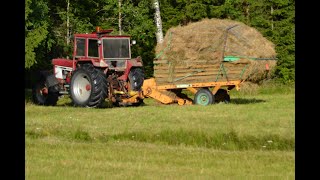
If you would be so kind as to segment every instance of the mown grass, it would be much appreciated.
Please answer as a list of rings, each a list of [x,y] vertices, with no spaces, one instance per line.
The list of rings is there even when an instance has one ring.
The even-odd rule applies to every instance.
[[[102,109],[84,108],[73,107],[70,103],[70,99],[66,96],[60,99],[57,106],[53,107],[36,106],[29,101],[27,93],[26,98],[26,179],[196,179],[200,178],[209,179],[216,178],[221,179],[294,179],[295,122],[294,97],[294,87],[282,87],[272,84],[267,85],[238,91],[231,91],[231,104],[220,103],[207,106],[198,106],[163,105],[152,99],[145,99],[145,105],[137,107],[106,108]]]

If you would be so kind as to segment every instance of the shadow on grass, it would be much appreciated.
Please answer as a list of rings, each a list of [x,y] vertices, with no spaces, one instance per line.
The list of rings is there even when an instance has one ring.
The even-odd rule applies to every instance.
[[[230,103],[233,104],[249,104],[260,103],[265,102],[267,101],[259,99],[251,98],[253,99],[243,98],[233,98]]]
[[[122,108],[126,107],[127,108],[134,107],[153,106],[160,106],[164,105],[154,100],[154,101],[149,99],[145,99],[143,103],[138,106],[119,106],[121,107],[113,106],[108,102],[106,101],[105,105],[102,107],[100,108]],[[266,102],[267,101],[259,99],[251,98],[252,99],[245,98],[232,98],[230,104],[250,104]],[[74,107],[74,106],[69,96],[67,95],[62,95],[59,99],[56,106],[61,107],[61,106],[65,106]],[[25,102],[28,103],[32,103],[32,90],[30,89],[25,89]]]
[[[54,106],[57,107],[68,107],[83,108],[87,108],[85,107],[75,106],[72,102],[72,101],[69,95],[61,95],[58,100],[56,105]],[[140,104],[142,105],[136,106],[135,105],[129,106],[118,106],[112,105],[112,103],[108,101],[105,101],[101,108],[100,106],[98,109],[113,108],[128,108],[133,107],[148,106],[144,103]],[[34,104],[32,98],[32,92],[28,90],[25,90],[25,102],[29,104]],[[43,105],[38,105],[41,106]]]

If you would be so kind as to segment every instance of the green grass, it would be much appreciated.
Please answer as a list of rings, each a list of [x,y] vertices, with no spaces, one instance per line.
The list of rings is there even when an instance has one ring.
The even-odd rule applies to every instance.
[[[26,179],[200,179],[294,179],[295,164],[295,130],[294,87],[267,84],[248,91],[244,89],[231,91],[231,104],[222,103],[205,106],[190,105],[180,106],[176,104],[164,105],[152,99],[145,99],[144,106],[134,107],[108,108],[98,109],[73,107],[68,96],[62,97],[55,107],[36,106],[30,102],[29,93],[27,90],[25,111],[26,121]]]

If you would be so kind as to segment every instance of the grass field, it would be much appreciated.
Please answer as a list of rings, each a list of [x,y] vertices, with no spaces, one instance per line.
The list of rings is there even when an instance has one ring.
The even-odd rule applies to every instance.
[[[231,104],[220,103],[207,106],[192,105],[180,106],[176,104],[168,105],[161,104],[152,99],[145,99],[143,106],[135,107],[121,107],[97,109],[89,108],[78,108],[70,105],[70,99],[66,96],[60,99],[57,106],[53,107],[36,106],[30,102],[29,91],[26,91],[25,121],[26,129],[25,133],[26,147],[26,179],[187,179],[295,179],[295,91],[293,86],[280,86],[272,84],[268,84],[258,87],[244,87],[239,91],[231,90]]]

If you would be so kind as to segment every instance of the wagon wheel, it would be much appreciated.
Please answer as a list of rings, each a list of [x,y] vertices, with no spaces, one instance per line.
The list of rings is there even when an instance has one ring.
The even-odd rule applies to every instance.
[[[230,104],[230,96],[227,91],[228,90],[223,89],[219,89],[214,96],[215,98],[215,103],[224,102],[228,104],[229,102]]]
[[[194,99],[194,104],[202,105],[206,106],[207,105],[212,104],[216,101],[214,101],[215,98],[210,90],[206,88],[202,88],[196,92]]]

